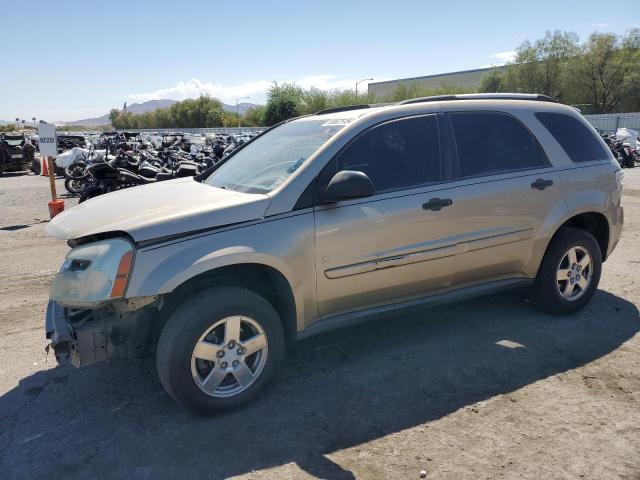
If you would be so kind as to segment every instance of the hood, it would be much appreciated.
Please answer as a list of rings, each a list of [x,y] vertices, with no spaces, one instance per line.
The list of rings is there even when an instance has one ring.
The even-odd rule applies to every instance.
[[[67,240],[110,231],[123,231],[129,234],[136,242],[203,229],[262,218],[269,204],[269,197],[261,194],[246,194],[213,187],[196,181],[189,177],[129,188],[96,197],[71,208],[54,217],[45,229],[48,233],[60,239]]]

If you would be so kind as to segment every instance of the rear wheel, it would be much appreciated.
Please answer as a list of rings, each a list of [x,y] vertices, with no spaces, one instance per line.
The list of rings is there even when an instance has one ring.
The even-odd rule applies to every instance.
[[[549,313],[560,315],[566,315],[574,313],[583,308],[590,300],[597,288],[600,279],[602,262],[602,254],[598,244],[593,236],[587,231],[571,228],[564,228],[554,238],[548,248],[535,281],[532,293],[532,299],[537,306]]]
[[[205,415],[218,411],[231,409],[255,399],[275,376],[284,354],[285,341],[281,320],[271,304],[262,297],[247,289],[236,287],[217,287],[202,292],[185,300],[170,317],[162,332],[158,344],[156,360],[159,377],[166,390],[175,401],[192,412]]]
[[[96,187],[88,187],[80,193],[80,195],[78,203],[82,203],[87,200],[91,198],[93,198],[102,194],[102,190]]]

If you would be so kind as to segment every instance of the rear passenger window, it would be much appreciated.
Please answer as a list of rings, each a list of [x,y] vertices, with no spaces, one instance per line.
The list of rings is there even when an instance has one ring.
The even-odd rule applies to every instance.
[[[602,144],[598,140],[592,131],[585,126],[582,122],[572,116],[560,113],[539,112],[534,115],[546,127],[565,152],[573,162],[581,162],[597,160],[608,160],[609,154]]]
[[[414,187],[423,184],[437,181],[441,179],[440,169],[439,140],[437,122],[435,115],[430,115],[390,121],[374,127],[363,133],[335,157],[328,169],[329,176],[341,170],[353,170],[363,172],[369,176],[375,188],[376,193]]]
[[[548,163],[545,155],[534,136],[515,118],[506,114],[495,112],[466,112],[450,114],[454,132],[460,166],[461,176],[465,177],[501,173],[510,171],[534,168]]]

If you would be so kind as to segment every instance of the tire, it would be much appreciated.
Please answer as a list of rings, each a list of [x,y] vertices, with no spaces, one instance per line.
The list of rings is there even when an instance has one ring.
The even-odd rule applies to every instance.
[[[35,175],[40,175],[41,173],[41,165],[39,160],[35,159],[32,163],[32,170]]]
[[[201,292],[184,300],[175,310],[164,327],[157,345],[156,362],[159,377],[167,393],[181,406],[198,415],[210,415],[219,411],[230,410],[254,400],[276,375],[285,351],[285,341],[282,321],[272,305],[262,297],[250,290],[239,287],[215,287]],[[212,326],[242,316],[243,328],[252,326],[243,322],[248,320],[257,324],[266,338],[266,348],[239,361],[234,359],[233,365],[239,364],[243,369],[253,361],[254,375],[245,387],[241,385],[236,372],[230,365],[226,372],[218,367],[227,358],[231,361],[241,349],[235,350],[240,345],[249,345],[246,338],[235,338],[242,343],[229,346],[233,339],[226,338],[228,326],[211,332],[215,332],[213,347],[219,351],[207,355],[213,360],[192,359],[194,348],[205,336]],[[222,380],[217,388],[207,393],[195,381],[212,378],[214,370]],[[228,355],[220,359],[220,349]],[[244,388],[236,393],[232,393],[236,382],[236,389]],[[255,364],[259,357],[262,367]],[[204,368],[203,373],[197,368]]]
[[[559,231],[548,247],[537,275],[532,291],[531,299],[536,306],[548,313],[556,315],[570,315],[584,308],[594,294],[600,280],[602,265],[602,253],[596,240],[588,231],[567,227]],[[575,265],[580,266],[583,275],[569,264],[570,260],[567,255],[572,248],[580,255],[585,252],[589,255],[589,281],[582,289],[579,282],[585,280],[587,268],[581,266],[585,261],[579,258]],[[572,298],[565,298],[560,290],[572,289],[576,296]],[[578,283],[574,288],[570,280],[557,280],[566,276]]]
[[[82,193],[87,187],[88,177],[82,178],[66,178],[64,184],[66,190],[70,193],[76,195]]]
[[[76,160],[65,168],[65,176],[72,178],[80,178],[84,177],[88,175],[86,171],[86,162],[82,160]]]
[[[89,187],[81,192],[80,191],[80,195],[78,203],[82,203],[87,200],[93,198],[102,194],[102,192],[99,188],[95,187]]]

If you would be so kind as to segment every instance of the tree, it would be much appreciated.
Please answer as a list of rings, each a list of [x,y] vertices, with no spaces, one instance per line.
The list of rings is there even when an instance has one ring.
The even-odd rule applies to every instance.
[[[109,115],[109,119],[112,125],[115,127],[116,124],[119,116],[120,115],[120,111],[117,109],[111,109]]]
[[[577,34],[570,32],[561,32],[557,30],[553,33],[547,31],[544,38],[536,41],[532,44],[528,41],[523,42],[517,49],[517,54],[512,67],[507,70],[505,86],[511,91],[517,92],[536,93],[548,95],[561,101],[565,101],[566,91],[563,79],[563,68],[568,60],[576,56],[580,51]]]
[[[114,109],[110,111],[109,117],[114,128],[121,129],[154,128],[200,128],[219,127],[225,125],[225,114],[221,102],[208,96],[201,96],[196,99],[190,99],[175,103],[170,107],[140,114],[134,114],[130,112]]]
[[[569,65],[568,76],[572,79],[571,84],[577,93],[586,103],[590,104],[592,113],[611,113],[621,100],[625,78],[628,73],[628,67],[623,60],[623,52],[620,51],[617,36],[610,34],[600,34],[596,33],[591,35],[582,49],[581,55],[574,57]]]
[[[242,120],[242,123],[248,126],[262,126],[265,124],[264,120],[265,106],[259,105],[251,108],[246,112]]]
[[[622,97],[619,106],[619,111],[632,112],[640,111],[640,28],[634,28],[628,32],[622,39],[621,60],[625,68],[625,76],[622,88]]]
[[[313,113],[327,108],[329,103],[329,96],[328,92],[319,89],[315,87],[311,87],[311,88],[302,92],[301,98],[301,102],[303,106],[305,113]]]
[[[496,93],[504,91],[504,84],[505,80],[502,74],[495,69],[493,69],[482,76],[479,89],[480,92],[491,93]]]
[[[280,122],[300,115],[303,90],[294,83],[284,83],[280,86],[276,81],[267,91],[267,102],[264,115],[264,120],[266,125],[270,126]]]

